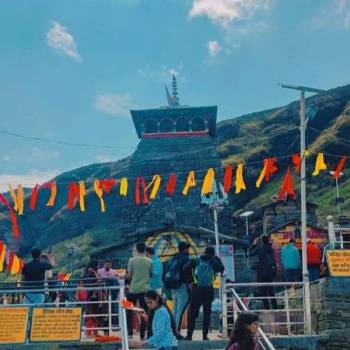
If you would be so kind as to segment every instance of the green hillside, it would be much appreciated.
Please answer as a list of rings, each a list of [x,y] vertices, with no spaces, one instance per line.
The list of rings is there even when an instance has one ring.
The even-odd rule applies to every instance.
[[[217,149],[223,164],[243,161],[245,165],[245,175],[247,190],[238,195],[231,193],[229,197],[229,213],[226,220],[230,220],[230,212],[234,215],[247,208],[259,212],[259,208],[269,202],[272,196],[278,192],[283,174],[291,163],[289,156],[299,151],[299,102],[294,102],[289,105],[222,121],[217,126]],[[106,196],[106,203],[108,210],[101,214],[99,201],[95,194],[90,191],[87,196],[88,210],[84,214],[77,210],[66,210],[67,192],[59,193],[55,208],[45,208],[48,193],[41,196],[38,205],[41,209],[20,218],[22,237],[17,243],[13,241],[7,214],[4,208],[0,208],[0,227],[4,233],[2,238],[22,256],[27,256],[31,246],[36,245],[46,248],[52,245],[60,263],[59,269],[70,269],[70,258],[66,255],[72,243],[76,248],[73,257],[73,269],[85,265],[90,253],[126,238],[120,235],[120,221],[126,204],[120,196]],[[334,169],[339,159],[331,155],[350,155],[350,84],[326,92],[307,99],[307,105],[317,109],[317,116],[308,124],[307,137],[307,147],[311,154],[307,159],[307,199],[318,204],[319,221],[324,224],[326,215],[336,214],[335,197],[335,183],[326,170],[317,177],[312,176],[315,154],[320,151],[325,153],[329,169]],[[126,175],[133,156],[131,156],[121,161],[101,164],[96,164],[66,172],[58,176],[55,180],[66,183],[83,179],[90,181],[97,178],[119,178]],[[262,159],[273,156],[280,158],[278,162],[279,172],[271,178],[270,183],[264,183],[260,189],[256,189],[255,182],[262,167]],[[344,199],[341,212],[350,216],[350,159],[348,161],[344,175],[340,180],[340,194]],[[294,174],[295,185],[298,190],[299,176]]]

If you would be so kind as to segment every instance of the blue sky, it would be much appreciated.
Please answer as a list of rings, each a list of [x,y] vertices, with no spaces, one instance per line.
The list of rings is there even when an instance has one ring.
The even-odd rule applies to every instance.
[[[350,36],[350,1],[345,0],[52,0],[18,0],[0,2],[0,131],[77,143],[108,145],[116,148],[76,147],[35,141],[0,134],[0,189],[9,183],[31,185],[62,171],[92,163],[119,159],[130,154],[138,142],[129,113],[129,108],[152,108],[166,104],[163,83],[169,82],[172,72],[178,76],[181,103],[195,106],[218,105],[218,119],[222,120],[288,103],[296,99],[297,95],[291,91],[281,89],[277,84],[283,82],[308,85],[327,89],[349,83]]]

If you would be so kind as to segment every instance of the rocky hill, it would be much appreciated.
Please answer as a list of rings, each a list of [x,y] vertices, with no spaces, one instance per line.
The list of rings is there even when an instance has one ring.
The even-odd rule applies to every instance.
[[[241,160],[247,164],[245,176],[247,184],[247,190],[238,195],[230,194],[229,198],[230,204],[226,209],[221,219],[222,225],[221,230],[232,235],[230,215],[248,207],[259,213],[259,208],[270,201],[271,196],[278,191],[283,173],[291,161],[283,156],[299,152],[299,102],[294,102],[285,106],[218,122],[216,143],[222,164],[236,162]],[[18,255],[25,255],[34,244],[43,248],[53,245],[58,254],[58,259],[63,265],[68,263],[67,254],[69,246],[75,246],[74,264],[78,266],[86,260],[90,252],[126,238],[123,229],[127,221],[125,215],[134,215],[132,202],[120,197],[117,190],[105,196],[107,209],[105,213],[100,213],[100,202],[90,188],[87,198],[87,212],[81,213],[79,209],[67,210],[67,191],[59,191],[54,209],[45,207],[49,194],[47,190],[40,192],[36,211],[27,210],[19,219],[22,234],[18,241],[13,241],[7,212],[1,205],[0,212],[0,226],[1,238],[18,251]],[[307,147],[312,154],[321,151],[327,154],[340,155],[350,155],[350,84],[326,92],[307,99],[307,105],[317,109],[317,116],[308,124],[307,139]],[[136,151],[134,155],[117,162],[95,164],[63,173],[54,179],[59,183],[67,183],[83,179],[90,183],[97,178],[119,178],[126,176],[144,175],[141,171],[144,167],[139,158],[140,154]],[[307,159],[308,199],[319,204],[318,212],[321,222],[326,215],[335,213],[335,182],[327,173],[317,177],[311,176],[314,159],[312,155]],[[260,189],[255,189],[255,182],[262,165],[262,160],[269,156],[283,157],[278,163],[280,170],[268,184],[264,184]],[[350,214],[350,161],[348,161],[347,169],[340,181],[340,194],[345,200],[342,209],[344,213]],[[198,158],[198,148],[207,146],[198,145],[194,147],[188,147],[188,157],[186,168],[204,168],[204,162]],[[149,174],[161,171],[168,173],[169,169],[156,169],[152,164],[152,159],[148,159]],[[327,159],[329,168],[333,168],[339,159],[329,155]],[[200,215],[208,215],[198,206],[194,209]],[[217,166],[216,159],[205,167]],[[142,228],[142,215],[136,219]],[[162,154],[158,152],[157,161],[161,161]],[[208,228],[212,228],[212,222],[208,219]],[[191,200],[191,195],[180,200]],[[164,202],[160,202],[154,206],[162,206]],[[296,183],[300,178],[294,176]],[[204,152],[211,153],[204,148]]]

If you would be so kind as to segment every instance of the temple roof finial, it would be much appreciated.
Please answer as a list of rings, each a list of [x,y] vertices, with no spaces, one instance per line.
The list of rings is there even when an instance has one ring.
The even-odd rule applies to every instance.
[[[172,95],[170,95],[169,91],[166,85],[165,86],[166,93],[167,97],[168,105],[171,106],[178,106],[180,105],[179,100],[177,88],[177,82],[175,74],[173,74],[172,79]]]

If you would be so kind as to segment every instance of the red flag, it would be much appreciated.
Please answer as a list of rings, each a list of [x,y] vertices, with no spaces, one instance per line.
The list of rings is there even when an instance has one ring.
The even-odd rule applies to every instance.
[[[224,191],[227,193],[229,193],[231,187],[232,181],[233,168],[232,165],[227,165],[225,168],[223,184],[224,186]]]
[[[13,251],[10,251],[9,254],[9,258],[8,263],[6,269],[6,271],[10,273],[11,272],[14,259],[14,257],[15,255]]]
[[[278,168],[276,164],[277,160],[277,158],[273,157],[275,158],[268,158],[267,160],[267,164],[265,177],[266,181],[269,181],[271,176],[272,175],[278,171]]]
[[[345,156],[343,156],[339,162],[334,172],[333,176],[336,180],[337,179],[340,177],[340,174],[344,168],[347,157]]]
[[[176,175],[174,172],[172,175],[171,173],[166,184],[166,193],[170,195],[174,195],[173,194],[175,190],[176,182]]]
[[[68,184],[68,198],[67,205],[68,209],[73,209],[77,200],[79,200],[79,196],[80,192],[78,183],[72,182]]]
[[[32,191],[31,194],[30,200],[29,207],[31,210],[35,210],[37,201],[38,193],[40,188],[39,185],[35,185],[35,186]]]
[[[292,162],[295,167],[296,172],[299,173],[301,172],[301,159],[300,154],[293,154],[292,157]]]
[[[4,195],[0,193],[0,201],[8,208],[9,212],[9,216],[10,222],[11,220],[13,234],[15,239],[17,239],[19,236],[19,229],[17,221],[17,218],[15,213],[10,205],[8,201]]]
[[[113,187],[116,183],[116,180],[114,179],[104,179],[99,181],[99,185],[102,190],[107,193],[109,193]]]
[[[139,205],[141,201],[140,189],[140,185],[142,187],[143,195],[143,204],[148,204],[149,202],[147,194],[147,185],[145,179],[142,177],[137,177],[136,180],[135,197],[135,201],[137,205]]]
[[[280,191],[278,197],[279,200],[285,200],[290,196],[294,198],[292,199],[296,199],[296,195],[294,187],[292,175],[289,166],[284,177]]]

